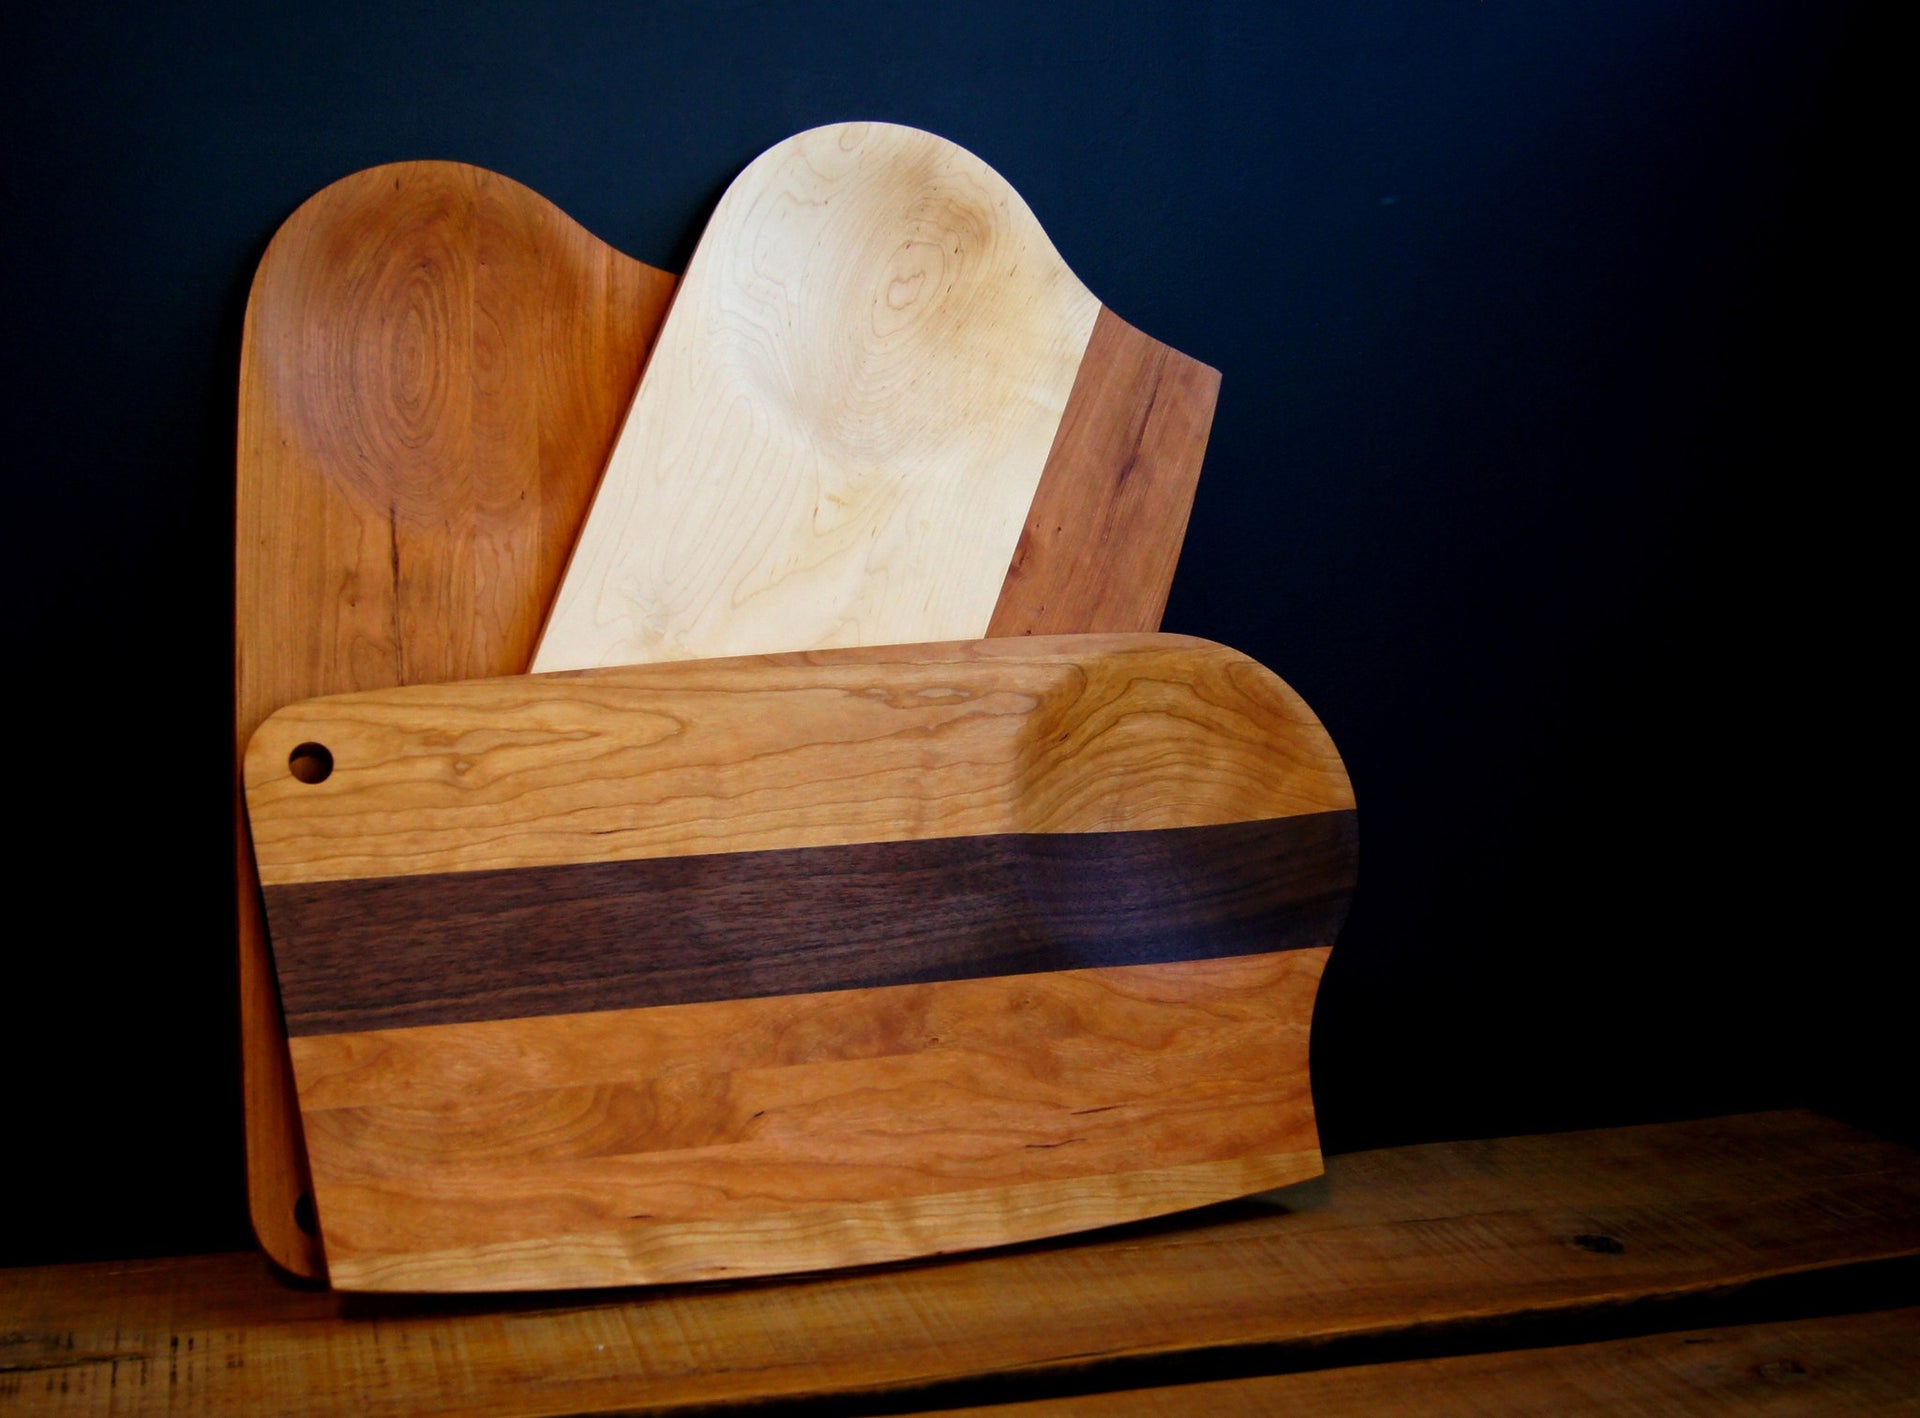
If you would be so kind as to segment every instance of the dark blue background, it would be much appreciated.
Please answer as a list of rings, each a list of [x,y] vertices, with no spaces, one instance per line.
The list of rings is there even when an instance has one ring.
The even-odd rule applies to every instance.
[[[473,4],[10,8],[4,27],[4,340],[13,733],[4,775],[20,834],[5,980],[8,1145],[0,1259],[78,1258],[244,1245],[227,819],[232,439],[240,317],[251,272],[274,229],[303,198],[357,168],[402,158],[459,158],[515,177],[636,258],[679,270],[725,182],[762,148],[815,123],[866,116],[926,127],[976,152],[1020,189],[1076,273],[1121,317],[1224,371],[1221,403],[1166,626],[1228,642],[1275,668],[1318,709],[1347,757],[1361,802],[1362,883],[1315,1020],[1315,1089],[1328,1149],[1808,1104],[1910,1135],[1900,916],[1883,917],[1900,828],[1893,686],[1896,469],[1911,465],[1893,382],[1908,328],[1891,211],[1912,163],[1894,144],[1887,26],[1864,6],[1803,0],[1092,4]]]

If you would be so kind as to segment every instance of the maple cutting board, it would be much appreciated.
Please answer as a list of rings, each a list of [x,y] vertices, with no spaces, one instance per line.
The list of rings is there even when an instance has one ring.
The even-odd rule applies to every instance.
[[[518,672],[529,664],[538,628],[664,311],[673,279],[608,248],[535,193],[501,175],[454,162],[405,162],[367,169],[326,187],[285,221],[262,258],[250,294],[243,333],[236,465],[235,720],[238,750],[272,709],[313,695]],[[309,1278],[323,1274],[321,1253],[300,1200],[310,1189],[247,833],[238,831],[242,1054],[250,1211],[261,1246],[282,1267]]]
[[[763,153],[730,184],[709,221],[674,299],[539,644],[534,670],[1026,633],[1157,630],[1173,575],[1217,395],[1219,374],[1113,317],[1066,265],[1017,191],[976,156],[933,134],[887,124],[837,124],[804,132]]]
[[[1354,798],[1338,753],[1312,712],[1278,677],[1232,650],[1185,636],[1023,638],[687,663],[399,689],[307,701],[270,716],[246,753],[248,799],[332,1283],[354,1290],[514,1289],[703,1279],[875,1262],[1067,1232],[1245,1195],[1319,1172],[1306,1053],[1314,993],[1355,879]]]

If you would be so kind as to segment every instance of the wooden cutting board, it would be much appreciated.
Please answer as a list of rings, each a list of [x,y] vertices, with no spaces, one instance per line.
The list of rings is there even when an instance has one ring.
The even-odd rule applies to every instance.
[[[535,670],[1039,632],[1156,630],[1171,583],[1217,395],[1219,374],[1121,322],[1072,274],[1017,191],[976,156],[935,135],[890,124],[838,124],[805,132],[763,153],[726,189],[677,292],[540,642]]]
[[[406,162],[368,169],[328,186],[284,223],[261,260],[246,310],[239,391],[235,626],[237,747],[274,708],[315,695],[519,672],[529,664],[537,630],[665,308],[673,279],[607,247],[527,188],[497,174],[451,162]],[[238,832],[242,1052],[250,1211],[262,1247],[283,1268],[308,1278],[323,1274],[321,1253],[301,1200],[309,1184],[247,833]]]
[[[1245,1195],[1319,1172],[1306,1054],[1314,992],[1354,884],[1352,788],[1333,744],[1302,700],[1259,664],[1205,640],[1146,635],[1028,638],[702,662],[407,688],[309,701],[270,716],[246,753],[247,791],[331,1280],[342,1289],[517,1289],[689,1280],[869,1263],[1052,1235]]]

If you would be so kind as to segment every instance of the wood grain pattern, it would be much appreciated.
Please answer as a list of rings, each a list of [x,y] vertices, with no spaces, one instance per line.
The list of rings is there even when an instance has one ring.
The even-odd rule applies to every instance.
[[[1354,808],[1351,785],[1333,742],[1305,702],[1270,671],[1230,648],[1187,636],[1033,637],[672,664],[407,688],[304,702],[276,712],[254,736],[245,761],[252,829],[264,885],[1011,833],[1134,831],[1248,821]],[[335,767],[324,783],[303,783],[289,765],[295,749],[313,740],[329,747]]]
[[[1321,1170],[1305,1065],[1312,1002],[1327,951],[928,984],[294,1039],[302,1096],[329,1101],[306,1112],[331,1279],[340,1288],[427,1290],[540,1288],[707,1279],[863,1264],[1029,1239],[1205,1204],[1314,1176]]]
[[[1146,1418],[1220,1418],[1234,1414],[1365,1415],[1369,1418],[1427,1418],[1438,1413],[1500,1414],[1510,1418],[1613,1418],[1624,1413],[1699,1418],[1736,1414],[1784,1418],[1913,1414],[1920,1411],[1920,1307],[1799,1320],[1675,1332],[1604,1342],[1390,1363],[943,1410],[947,1418],[1058,1418],[1062,1415],[1142,1415]]]
[[[1365,1343],[1379,1354],[1448,1332],[1482,1344],[1483,1327],[1529,1317],[1541,1339],[1567,1341],[1600,1316],[1673,1314],[1675,1302],[1741,1301],[1761,1285],[1783,1307],[1807,1305],[1809,1288],[1862,1287],[1866,1269],[1920,1254],[1920,1159],[1912,1150],[1807,1113],[1774,1113],[1544,1136],[1440,1143],[1329,1157],[1326,1178],[1283,1195],[1081,1240],[810,1280],[503,1300],[361,1297],[279,1284],[255,1253],[23,1268],[0,1273],[0,1405],[62,1415],[165,1408],[217,1417],[289,1412],[374,1418],[427,1414],[673,1413],[792,1401],[808,1412],[950,1409],[968,1381],[1071,1383],[1090,1393],[1159,1382],[1153,1363],[1217,1364],[1279,1372],[1324,1364],[1329,1342]],[[1898,1341],[1911,1333],[1910,1311],[1859,1322]],[[1812,1362],[1805,1388],[1817,1393],[1848,1376]],[[1618,1250],[1583,1248],[1575,1236],[1610,1235]],[[1885,1355],[1879,1341],[1840,1354]]]
[[[455,162],[405,162],[365,170],[323,189],[285,222],[261,260],[248,302],[242,352],[238,419],[235,640],[237,748],[274,708],[314,695],[522,671],[672,287],[672,278],[612,251],[534,193],[502,176]],[[247,833],[238,832],[243,1065],[250,1207],[260,1243],[279,1264],[302,1276],[322,1273],[317,1243],[294,1222],[306,1172]]]
[[[1047,637],[646,667],[399,689],[313,701],[272,715],[248,749],[249,797],[333,1283],[349,1287],[470,1289],[652,1282],[870,1263],[1130,1220],[1297,1180],[1319,1169],[1305,1052],[1316,982],[1353,890],[1352,789],[1326,732],[1278,677],[1228,648],[1179,636]],[[338,1036],[386,1062],[417,1053],[384,1094],[325,1108]],[[815,1054],[739,1070],[713,1061],[729,1041],[788,1030],[797,1011],[814,1023]],[[631,1040],[666,1031],[631,1073],[592,1055],[612,1030]],[[464,1072],[475,1049],[504,1059],[481,1089]],[[325,752],[333,771],[309,782],[293,766]],[[551,1057],[586,1060],[589,1078],[554,1073]]]
[[[1059,256],[1021,197],[981,160],[935,135],[885,124],[840,124],[805,132],[761,155],[728,188],[702,237],[626,423],[539,647],[536,671],[819,648],[982,637],[997,618],[1004,633],[1157,630],[1205,444],[1218,375],[1105,314]],[[1105,557],[1104,593],[1063,593],[1075,570]],[[1003,590],[1024,536],[1029,570]]]
[[[1212,826],[1124,833],[1014,834],[272,886],[266,891],[290,1036],[600,1010],[1196,959],[1332,946],[1354,887],[1355,815],[1335,812]]]

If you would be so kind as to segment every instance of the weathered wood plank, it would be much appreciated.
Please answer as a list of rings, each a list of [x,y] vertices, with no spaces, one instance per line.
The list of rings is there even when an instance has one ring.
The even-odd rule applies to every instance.
[[[1397,1335],[1480,1319],[1582,1314],[1920,1254],[1920,1158],[1911,1150],[1807,1113],[1772,1113],[1643,1127],[1393,1149],[1330,1159],[1327,1180],[1285,1206],[1242,1203],[1200,1216],[1063,1243],[801,1282],[565,1295],[539,1302],[370,1300],[285,1288],[255,1255],[220,1256],[0,1271],[0,1399],[54,1413],[106,1413],[146,1407],[216,1415],[295,1411],[371,1418],[437,1412],[499,1415],[673,1410],[765,1399],[893,1394],[903,1409],[921,1387],[984,1375],[1080,1375],[1099,1388],[1102,1366],[1201,1351],[1305,1353],[1340,1337]]]
[[[1783,1322],[1681,1331],[1619,1340],[1087,1394],[977,1407],[940,1409],[945,1418],[1062,1418],[1066,1415],[1140,1415],[1144,1418],[1220,1418],[1234,1414],[1365,1415],[1369,1418],[1423,1418],[1452,1412],[1518,1418],[1576,1418],[1580,1415],[1642,1414],[1689,1418],[1736,1414],[1781,1418],[1920,1413],[1920,1309],[1908,1308]]]

